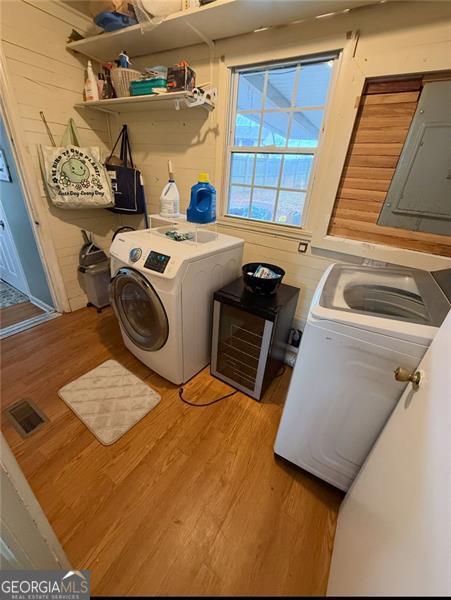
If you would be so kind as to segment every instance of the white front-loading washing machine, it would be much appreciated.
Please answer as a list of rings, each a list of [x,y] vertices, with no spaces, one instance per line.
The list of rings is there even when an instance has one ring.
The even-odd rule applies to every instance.
[[[111,247],[111,275],[110,292],[111,302],[119,321],[124,343],[133,354],[154,371],[175,384],[185,383],[210,362],[212,303],[213,292],[239,277],[242,260],[243,240],[204,229],[199,229],[192,240],[176,241],[166,236],[169,227],[158,228],[121,233],[116,236]],[[176,226],[181,234],[189,231],[189,226]]]
[[[406,384],[395,380],[394,371],[398,366],[414,371],[451,307],[445,287],[451,287],[451,270],[439,272],[437,276],[425,271],[396,267],[374,267],[333,265],[324,274],[315,292],[302,338],[274,448],[276,453],[343,490],[348,489],[404,390]]]

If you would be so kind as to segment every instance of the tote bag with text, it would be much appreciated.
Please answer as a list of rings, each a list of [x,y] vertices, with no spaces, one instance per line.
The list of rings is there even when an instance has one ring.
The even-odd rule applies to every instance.
[[[106,208],[114,205],[114,197],[110,181],[104,166],[100,161],[100,149],[96,147],[84,147],[80,145],[74,120],[70,119],[62,139],[60,147],[50,146],[39,146],[39,156],[42,175],[49,199],[56,207],[68,209]]]

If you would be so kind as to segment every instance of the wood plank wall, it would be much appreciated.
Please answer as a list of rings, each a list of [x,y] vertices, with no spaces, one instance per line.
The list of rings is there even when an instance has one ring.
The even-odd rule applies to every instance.
[[[362,96],[337,195],[328,231],[329,235],[351,239],[372,242],[428,253],[451,256],[451,237],[443,236],[388,227],[378,225],[377,221],[398,162],[422,89],[422,77],[393,81],[369,81]]]
[[[56,208],[48,202],[42,182],[38,158],[38,145],[49,145],[49,138],[39,113],[44,112],[54,137],[59,143],[69,118],[74,118],[83,145],[100,147],[103,156],[107,156],[110,140],[106,115],[88,110],[76,111],[74,104],[82,101],[87,59],[66,50],[66,39],[72,28],[87,36],[92,28],[90,21],[58,0],[24,0],[0,1],[1,19],[0,36],[12,89],[16,102],[16,111],[22,125],[24,141],[31,156],[41,193],[42,226],[50,230],[71,311],[86,305],[87,299],[77,272],[79,251],[83,240],[80,229],[91,231],[97,244],[108,250],[113,233],[121,223],[118,215],[102,209],[68,210]]]

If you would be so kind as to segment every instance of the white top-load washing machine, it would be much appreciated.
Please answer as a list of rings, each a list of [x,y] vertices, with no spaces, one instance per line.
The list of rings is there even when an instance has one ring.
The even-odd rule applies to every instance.
[[[210,360],[212,305],[213,292],[239,277],[242,260],[243,240],[204,229],[198,229],[193,240],[176,241],[164,235],[168,229],[175,230],[173,226],[121,233],[116,236],[110,249],[112,278],[110,286],[111,302],[119,321],[124,342],[128,349],[148,367],[175,384],[184,383],[206,366]],[[181,234],[189,230],[189,225],[176,227]]]
[[[431,273],[425,271],[393,267],[382,268],[358,266],[332,265],[324,274],[313,297],[275,443],[275,453],[343,490],[347,491],[407,384],[395,381],[394,372],[397,367],[415,369],[450,308],[449,298]],[[441,272],[440,281],[451,283],[451,271]]]

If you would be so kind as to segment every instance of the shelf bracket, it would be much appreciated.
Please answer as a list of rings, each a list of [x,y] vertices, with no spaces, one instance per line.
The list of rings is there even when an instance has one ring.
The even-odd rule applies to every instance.
[[[185,20],[185,24],[193,31],[194,31],[199,38],[205,43],[209,46],[210,50],[214,50],[214,41],[207,37],[187,20]]]
[[[210,82],[213,82],[213,65],[215,45],[214,41],[209,38],[194,26],[187,20],[185,20],[185,24],[208,46],[209,50],[210,74]]]
[[[113,115],[117,114],[117,111],[110,110],[106,108],[97,106],[84,106],[83,103],[79,103],[75,105],[75,108],[89,109],[93,109],[99,112],[101,112],[109,115]]]

